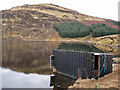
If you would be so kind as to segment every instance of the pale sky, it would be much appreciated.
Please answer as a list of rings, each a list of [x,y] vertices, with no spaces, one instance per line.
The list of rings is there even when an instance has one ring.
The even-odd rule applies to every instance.
[[[4,0],[0,1],[0,10],[3,10],[8,9],[12,7],[19,6],[26,4],[35,4],[46,3],[50,3],[65,7],[71,9],[78,11],[80,13],[92,16],[94,16],[102,18],[110,19],[115,20],[117,21],[118,19],[118,3],[120,0]]]

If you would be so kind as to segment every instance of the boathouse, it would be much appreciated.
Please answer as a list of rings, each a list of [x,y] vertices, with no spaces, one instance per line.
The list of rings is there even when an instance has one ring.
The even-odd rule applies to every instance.
[[[55,49],[57,50],[53,50],[53,55],[50,56],[51,67],[52,66],[54,66],[55,70],[56,68],[57,73],[59,73],[75,79],[77,79],[81,77],[82,79],[89,78],[98,78],[103,77],[103,76],[112,72],[112,56],[111,54],[103,53],[86,52],[81,51],[65,50],[61,50]]]

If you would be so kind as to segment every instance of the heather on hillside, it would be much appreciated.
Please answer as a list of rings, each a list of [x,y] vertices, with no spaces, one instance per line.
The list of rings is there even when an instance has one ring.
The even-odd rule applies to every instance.
[[[71,38],[84,37],[90,35],[90,33],[92,33],[92,37],[97,37],[109,35],[118,34],[120,33],[118,30],[118,29],[113,28],[106,25],[106,24],[101,23],[95,24],[90,25],[92,26],[86,26],[85,24],[75,21],[74,22],[68,23],[63,23],[55,25],[54,27],[59,34],[62,38]]]

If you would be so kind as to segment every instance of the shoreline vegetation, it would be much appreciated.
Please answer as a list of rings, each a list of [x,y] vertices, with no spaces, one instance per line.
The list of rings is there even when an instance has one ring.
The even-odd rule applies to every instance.
[[[91,35],[85,37],[77,38],[58,38],[48,39],[36,40],[32,39],[34,40],[30,39],[6,39],[2,38],[1,40],[6,40],[21,41],[31,41],[35,42],[44,41],[50,41],[65,42],[78,42],[83,43],[81,42],[86,43],[90,43],[96,45],[108,46],[115,47],[120,47],[119,44],[120,40],[119,39],[120,34],[115,34],[117,35],[111,35],[99,37],[95,38],[91,37]]]
[[[101,50],[107,52],[105,53],[110,53],[116,56],[119,56],[119,50],[118,50],[120,46],[119,45],[119,39],[118,35],[110,35],[108,36],[101,37],[95,38],[91,38],[91,36],[87,36],[82,38],[74,38],[70,39],[72,38],[68,38],[54,39],[40,40],[39,41],[33,40],[18,40],[14,39],[13,41],[18,41],[33,42],[56,42],[56,41],[61,43],[65,43],[63,42],[68,43],[83,43],[92,44],[97,48]],[[7,40],[6,38],[5,40]],[[102,44],[101,42],[102,40]]]

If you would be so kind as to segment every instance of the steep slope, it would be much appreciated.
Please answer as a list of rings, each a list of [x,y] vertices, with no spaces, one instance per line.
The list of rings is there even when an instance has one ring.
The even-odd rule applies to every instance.
[[[26,5],[22,6],[14,7],[8,10],[3,10],[2,13],[2,24],[3,38],[8,39],[14,39],[31,40],[39,40],[56,39],[60,39],[60,37],[57,32],[53,28],[54,25],[63,22],[70,22],[76,20],[80,21],[83,20],[91,20],[100,21],[104,21],[104,19],[93,17],[81,14],[76,11],[64,8],[56,5],[50,4],[41,4],[37,5]]]
[[[61,7],[57,5],[49,4],[39,4],[37,5],[26,5],[14,7],[8,10],[3,10],[2,13],[2,25],[3,39],[14,39],[29,40],[33,40],[37,41],[42,40],[60,40],[62,39],[53,27],[55,24],[64,23],[62,22],[67,22],[78,21],[83,23],[87,25],[90,25],[94,23],[105,23],[109,26],[111,26],[115,28],[117,28],[117,26],[111,23],[105,21],[111,21],[102,18],[94,17],[82,14],[74,10],[69,9]]]

